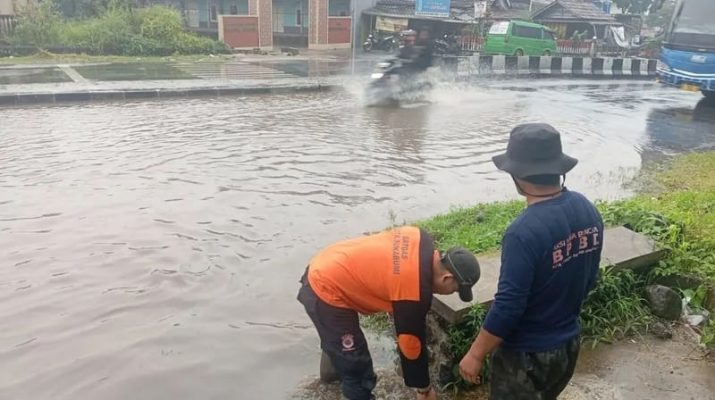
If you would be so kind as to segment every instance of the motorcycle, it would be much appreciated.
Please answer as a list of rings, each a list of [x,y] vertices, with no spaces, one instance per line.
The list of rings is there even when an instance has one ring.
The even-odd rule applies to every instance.
[[[442,55],[460,55],[461,51],[458,41],[455,35],[444,34],[441,39],[436,39],[434,42],[434,50],[435,54]]]
[[[391,58],[377,64],[375,69],[372,74],[366,90],[366,95],[367,105],[373,107],[396,107],[403,103],[413,103],[427,100],[426,97],[432,87],[432,84],[423,72],[408,71],[405,61],[398,58]]]
[[[380,38],[379,39],[375,33],[369,33],[367,40],[363,44],[363,48],[365,52],[369,52],[373,50],[383,50],[389,52],[394,51],[399,45],[397,40],[394,35],[391,35]]]

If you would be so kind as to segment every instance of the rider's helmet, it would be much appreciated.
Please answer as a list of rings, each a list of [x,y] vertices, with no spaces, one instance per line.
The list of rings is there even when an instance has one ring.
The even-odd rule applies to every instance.
[[[417,32],[413,30],[409,29],[407,30],[401,32],[401,33],[403,44],[406,46],[410,46],[414,45],[417,37]]]

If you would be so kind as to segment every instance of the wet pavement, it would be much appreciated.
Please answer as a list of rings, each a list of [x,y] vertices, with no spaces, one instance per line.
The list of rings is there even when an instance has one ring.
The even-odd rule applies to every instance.
[[[515,124],[530,121],[549,121],[563,132],[566,151],[581,160],[566,184],[596,199],[615,199],[631,194],[623,186],[637,176],[643,164],[664,154],[715,148],[715,108],[698,103],[699,95],[669,90],[656,85],[578,81],[514,81],[473,86],[440,85],[429,103],[400,109],[365,108],[361,98],[362,81],[345,80],[346,91],[284,95],[118,102],[3,108],[0,129],[0,247],[5,250],[0,276],[0,365],[0,398],[16,399],[276,399],[285,398],[318,367],[317,335],[295,299],[298,279],[312,253],[332,241],[448,211],[452,206],[516,198],[510,179],[494,169],[490,157],[504,149],[509,131]],[[386,350],[376,350],[376,364],[387,369],[393,356]]]
[[[650,336],[628,340],[612,345],[603,345],[594,350],[585,349],[580,357],[576,373],[569,387],[561,397],[565,400],[643,400],[658,399],[681,400],[711,400],[715,398],[715,359],[711,356],[707,356],[691,337],[687,338],[682,329],[678,329],[674,340],[662,340]]]
[[[65,82],[72,82],[72,79],[59,68],[57,67],[36,67],[32,68],[10,68],[0,69],[0,88],[3,85],[24,85],[29,83],[32,84],[43,84]]]
[[[109,64],[78,66],[73,68],[85,79],[101,81],[151,80],[165,80],[188,79],[194,79],[194,77],[170,64],[148,63],[113,63]]]
[[[283,78],[298,79],[316,79],[339,75],[367,74],[371,71],[376,61],[389,55],[385,54],[359,58],[354,63],[349,59],[298,58],[282,57],[244,58],[191,61],[145,62],[101,63],[59,64],[74,71],[84,79],[101,85],[105,82],[130,81],[206,80],[225,81],[260,80]],[[56,65],[0,65],[0,92],[14,90],[27,90],[29,86],[41,84],[73,81],[73,77],[65,73]]]

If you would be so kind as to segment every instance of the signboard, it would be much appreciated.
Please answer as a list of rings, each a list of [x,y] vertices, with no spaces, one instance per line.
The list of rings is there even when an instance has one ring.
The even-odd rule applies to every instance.
[[[328,44],[343,44],[351,42],[351,33],[350,31],[352,22],[350,17],[330,17],[328,23]]]
[[[486,17],[487,5],[487,1],[483,1],[479,0],[480,1],[475,1],[475,7],[474,5],[475,13],[475,19],[481,19]]]
[[[224,43],[233,48],[252,48],[259,47],[259,36],[258,17],[250,16],[221,16],[220,36]]]
[[[489,34],[503,35],[507,34],[510,22],[506,21],[500,21],[502,22],[497,22],[492,25],[489,31]]]
[[[439,17],[450,17],[450,9],[451,5],[450,0],[416,0],[415,9],[415,14],[417,15]]]
[[[407,29],[408,25],[408,19],[394,18],[379,16],[376,19],[376,30],[380,31],[389,32],[399,32]]]

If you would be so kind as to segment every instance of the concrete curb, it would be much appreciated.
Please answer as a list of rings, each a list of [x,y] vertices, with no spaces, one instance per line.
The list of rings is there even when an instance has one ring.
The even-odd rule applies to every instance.
[[[342,87],[340,85],[328,84],[304,84],[302,85],[272,86],[240,87],[205,87],[170,89],[152,89],[110,90],[94,91],[90,90],[61,92],[19,93],[0,94],[0,107],[5,106],[51,103],[129,100],[136,100],[212,96],[210,97],[257,94],[271,94],[337,90]]]
[[[583,77],[602,77],[613,78],[626,77],[631,79],[650,78],[656,76],[656,66],[657,60],[636,58],[585,57],[529,56],[479,55],[463,57],[443,57],[443,66],[446,71],[454,72],[459,79],[467,79],[481,75],[485,76],[496,75],[547,76],[562,77],[566,76]]]

